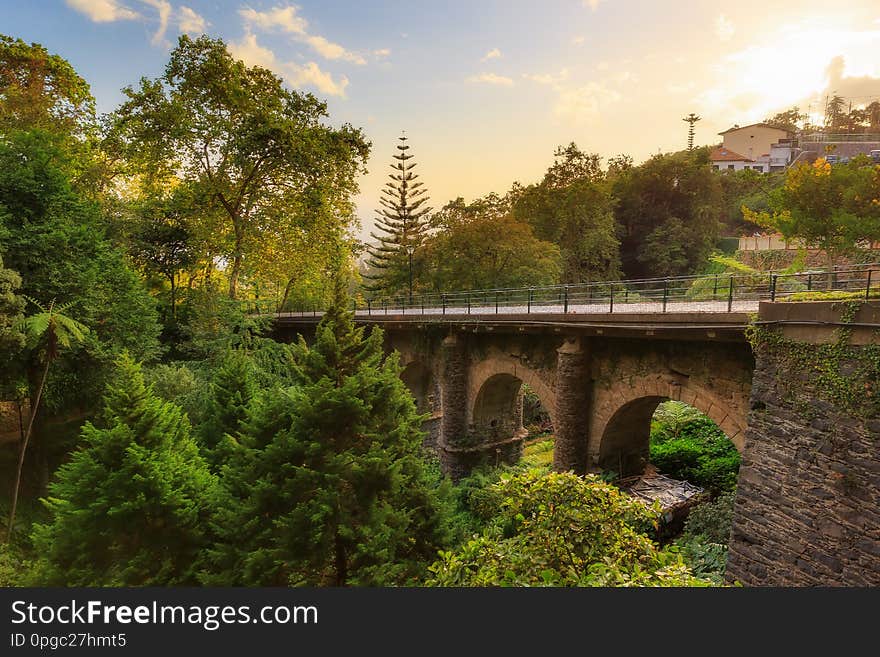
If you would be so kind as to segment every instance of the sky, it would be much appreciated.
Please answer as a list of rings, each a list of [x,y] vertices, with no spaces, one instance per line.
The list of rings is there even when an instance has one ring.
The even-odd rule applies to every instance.
[[[38,43],[69,60],[91,86],[100,112],[111,112],[123,99],[121,88],[161,74],[177,38],[183,33],[221,37],[239,59],[273,69],[290,88],[311,92],[328,102],[331,124],[349,123],[363,129],[374,148],[356,200],[363,238],[367,236],[398,136],[404,129],[435,208],[461,195],[468,201],[491,192],[503,193],[516,181],[526,184],[538,181],[550,163],[556,146],[574,141],[583,149],[607,157],[627,153],[638,163],[659,152],[684,149],[688,130],[682,118],[693,111],[703,118],[696,126],[696,144],[719,143],[718,133],[736,124],[747,125],[796,104],[819,120],[825,95],[836,93],[859,105],[880,99],[880,3],[876,0],[739,0],[734,4],[703,0],[302,0],[295,4],[277,0],[0,0],[0,33]]]

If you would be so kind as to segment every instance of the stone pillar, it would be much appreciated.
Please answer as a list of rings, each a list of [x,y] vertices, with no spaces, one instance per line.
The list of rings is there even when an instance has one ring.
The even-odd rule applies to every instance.
[[[579,338],[566,341],[557,351],[556,394],[556,410],[554,419],[555,443],[553,468],[557,471],[573,471],[581,475],[586,471],[590,409],[591,387],[590,362],[587,342]]]
[[[451,334],[443,340],[441,346],[442,371],[441,384],[442,413],[440,442],[441,450],[441,462],[445,471],[455,478],[461,476],[458,452],[447,451],[447,448],[455,449],[463,445],[467,439],[468,427],[467,423],[468,399],[468,362],[465,342],[462,336]]]

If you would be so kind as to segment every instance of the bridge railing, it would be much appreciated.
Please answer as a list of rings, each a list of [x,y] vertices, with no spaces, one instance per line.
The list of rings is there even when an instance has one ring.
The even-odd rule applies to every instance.
[[[756,273],[718,274],[564,284],[535,287],[481,289],[407,295],[380,296],[359,300],[354,304],[356,313],[367,315],[460,315],[566,313],[586,314],[656,312],[754,312],[760,300],[776,301],[793,298],[822,298],[824,292],[850,293],[855,298],[880,297],[880,262],[840,268],[789,273],[778,271]],[[318,308],[298,308],[291,314],[320,315]]]

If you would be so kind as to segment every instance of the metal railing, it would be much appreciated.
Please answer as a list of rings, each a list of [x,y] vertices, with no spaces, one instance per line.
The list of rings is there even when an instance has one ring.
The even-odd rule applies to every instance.
[[[795,273],[771,272],[654,278],[529,287],[485,289],[368,298],[354,302],[354,310],[359,315],[375,316],[388,315],[442,316],[449,315],[525,315],[545,313],[584,314],[671,312],[755,312],[759,301],[780,301],[800,294],[806,300],[823,296],[810,294],[830,291],[851,293],[852,298],[880,298],[880,262],[831,270],[817,270]],[[323,313],[317,306],[280,314],[298,316],[319,316]]]
[[[801,143],[846,142],[880,142],[880,134],[872,133],[810,133],[812,134],[801,135],[798,139]]]

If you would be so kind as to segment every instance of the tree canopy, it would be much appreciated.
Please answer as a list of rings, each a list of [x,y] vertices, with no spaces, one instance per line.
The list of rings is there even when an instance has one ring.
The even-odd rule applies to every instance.
[[[125,88],[126,101],[113,114],[106,146],[110,152],[124,156],[132,170],[151,177],[180,175],[186,183],[198,187],[208,203],[199,219],[213,237],[214,256],[224,259],[229,297],[235,298],[249,262],[268,247],[280,246],[303,231],[309,233],[316,222],[333,219],[339,241],[352,219],[351,194],[357,190],[356,176],[361,172],[370,148],[361,131],[346,124],[336,130],[321,122],[327,115],[326,105],[310,94],[287,90],[278,77],[264,67],[249,67],[231,55],[222,40],[202,36],[195,40],[182,35],[161,77],[141,80],[139,88]]]

